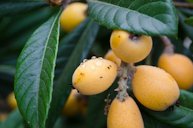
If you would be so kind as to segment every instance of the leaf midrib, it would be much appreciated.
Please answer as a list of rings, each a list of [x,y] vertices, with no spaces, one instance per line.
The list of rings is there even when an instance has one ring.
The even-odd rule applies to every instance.
[[[58,15],[57,15],[54,20],[51,26],[51,28],[47,37],[46,42],[45,48],[43,52],[43,55],[41,60],[43,60],[40,66],[40,69],[38,77],[37,75],[38,81],[39,85],[38,83],[38,88],[36,89],[38,89],[37,93],[37,97],[36,101],[38,106],[37,107],[37,111],[38,109],[37,114],[37,118],[39,121],[39,98],[40,88],[39,90],[40,86],[40,81],[44,79],[41,79],[42,71],[43,67],[42,69],[44,62],[45,54],[47,50],[47,45],[48,47],[50,37],[53,29],[55,25],[55,23],[58,17]]]

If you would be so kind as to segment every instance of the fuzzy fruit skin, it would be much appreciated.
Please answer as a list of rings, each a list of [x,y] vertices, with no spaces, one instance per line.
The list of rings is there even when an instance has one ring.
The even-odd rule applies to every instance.
[[[110,43],[111,47],[113,51],[119,58],[125,62],[130,63],[135,63],[140,61],[144,59],[148,56],[152,48],[152,38],[149,36],[142,35],[137,39],[130,39],[131,34],[125,31],[120,30],[116,30],[111,34]]]
[[[91,59],[84,62],[76,69],[73,75],[73,85],[81,94],[88,95],[94,95],[102,92],[106,90],[111,86],[115,79],[117,75],[117,68],[116,64],[108,60],[100,58],[94,58],[96,59]]]
[[[9,94],[7,98],[7,102],[9,106],[13,109],[17,108],[17,104],[14,93],[13,92]]]
[[[78,2],[74,2],[76,3],[73,3],[67,6],[63,11],[60,18],[60,22],[61,26],[64,31],[69,32],[71,31],[76,27],[83,21],[86,19],[86,15],[85,13],[87,9],[87,5],[83,3]]]
[[[187,90],[193,86],[193,64],[191,60],[187,57],[183,55],[179,54],[169,54],[165,53],[161,55],[158,62],[158,66],[163,69],[167,72],[172,75],[178,84],[179,88]]]
[[[126,100],[122,102],[116,98],[113,101],[110,107],[107,119],[107,127],[110,128],[144,128],[144,125],[142,117],[139,109],[137,105],[134,100],[130,97],[128,97],[125,99]]]
[[[180,94],[179,88],[176,82],[172,76],[163,70],[159,68],[151,66],[141,65],[143,66],[137,66],[137,68],[132,81],[132,86],[133,92],[138,101],[146,107],[152,110],[157,111],[162,111],[166,110],[169,106],[173,105],[178,99]]]
[[[63,110],[64,115],[71,116],[73,116],[79,113],[80,111],[79,105],[80,107],[80,101],[78,99],[78,95],[79,95],[76,89],[73,89],[70,94],[67,100],[67,102],[66,102],[64,107]]]
[[[116,56],[112,50],[109,50],[105,56],[104,58],[113,62],[116,64],[117,64],[118,67],[120,67],[121,63],[121,59]]]

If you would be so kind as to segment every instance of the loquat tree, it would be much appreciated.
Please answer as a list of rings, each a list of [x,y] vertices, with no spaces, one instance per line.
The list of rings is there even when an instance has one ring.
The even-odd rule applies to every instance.
[[[193,128],[193,29],[193,0],[78,0],[0,0],[0,128],[113,128]]]

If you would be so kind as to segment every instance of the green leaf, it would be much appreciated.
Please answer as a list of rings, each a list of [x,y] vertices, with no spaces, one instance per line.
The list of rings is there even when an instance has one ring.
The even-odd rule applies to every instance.
[[[72,75],[77,66],[80,64],[83,59],[87,57],[87,56],[96,37],[98,30],[99,26],[97,24],[90,20],[89,20],[84,23],[85,29],[84,28],[81,32],[80,30],[81,34],[77,39],[77,44],[69,58],[60,76],[56,82],[54,88],[53,95],[53,99],[51,105],[51,107],[49,113],[49,117],[47,121],[47,127],[48,127],[52,128],[55,122],[63,107],[64,103],[68,97],[69,94],[72,87]],[[70,33],[73,34],[73,33],[74,32]]]
[[[9,60],[14,60],[12,59],[8,59],[9,57],[7,56],[11,55],[15,55],[14,61],[18,57],[20,53],[26,42],[30,36],[34,31],[39,26],[46,21],[47,21],[48,18],[52,16],[56,9],[48,7],[44,7],[42,8],[37,10],[33,12],[28,12],[28,16],[26,13],[25,15],[12,17],[11,21],[13,21],[6,26],[6,28],[13,28],[11,29],[0,30],[0,39],[1,44],[2,43],[4,43],[2,47],[0,49],[0,57],[2,61],[0,63],[5,62],[3,61],[4,59]]]
[[[184,22],[186,18],[186,16],[182,14],[182,13],[178,11],[179,18],[180,24],[182,27],[185,34],[186,32],[186,35],[190,38],[191,38],[192,41],[193,39],[193,27],[188,25]]]
[[[192,53],[193,51],[193,44],[191,44],[190,49]]]
[[[24,128],[23,124],[23,120],[22,117],[17,109],[11,113],[5,121],[0,124],[0,128]]]
[[[12,76],[15,74],[15,67],[7,65],[0,65],[0,73],[5,74]]]
[[[186,23],[192,26],[193,26],[193,17],[190,17],[186,19],[185,22]]]
[[[18,103],[18,106],[22,115],[30,127],[34,128],[39,127],[44,128],[50,106],[52,95],[53,86],[54,72],[55,65],[59,39],[59,16],[62,11],[57,11],[57,13],[53,16],[46,22],[37,29],[32,35],[25,46],[18,60],[17,65],[16,71],[14,91],[16,95],[16,99]]]
[[[193,26],[187,25],[185,22],[185,20],[187,17],[179,11],[178,12],[180,24],[183,29],[183,31],[192,41],[193,39]],[[190,47],[190,51],[193,52],[193,42]]]
[[[56,73],[55,71],[56,77],[57,78],[61,75],[62,71],[64,68],[70,57],[70,56],[75,48],[78,42],[78,40],[82,35],[82,30],[83,32],[85,28],[86,29],[88,21],[87,20],[81,24],[80,25],[80,26],[66,36],[63,37],[60,42],[58,52],[56,67]]]
[[[3,57],[1,55],[1,60],[0,64],[3,65],[8,65],[15,66],[16,64],[16,60],[17,56],[12,54],[13,55],[8,55],[7,53],[7,55]]]
[[[154,118],[143,112],[142,111],[142,115],[144,123],[145,128],[175,128],[173,127],[172,127],[159,121]]]
[[[90,95],[88,104],[87,121],[87,128],[101,128],[106,127],[107,117],[105,114],[105,108],[106,104],[105,99],[108,97],[111,101],[115,98],[116,94],[114,91],[117,87],[117,81],[115,81],[113,85],[106,91],[100,94],[91,96]],[[93,125],[94,124],[96,125]]]
[[[181,90],[180,93],[179,104],[182,106],[189,108],[193,110],[193,93],[183,90]]]
[[[59,117],[56,122],[53,128],[63,128],[64,126],[64,119],[60,117]]]
[[[193,128],[193,110],[180,106],[178,108],[177,106],[173,106],[173,108],[162,112],[157,112],[146,109],[145,110],[146,112],[157,120],[159,120],[164,123],[168,124],[175,127],[176,128]]]
[[[4,18],[0,18],[1,19],[0,22],[0,31],[2,34],[2,31],[7,29],[8,26],[11,22],[11,17],[2,17]]]
[[[34,9],[35,9],[48,5],[47,3],[43,2],[0,2],[0,17],[4,16],[8,16],[13,15],[20,13],[26,13],[26,12],[31,10]]]
[[[107,118],[105,114],[103,113],[105,112],[104,109],[106,104],[104,100],[107,98],[108,94],[108,92],[105,92],[103,93],[89,97],[88,107],[87,122],[87,127],[90,128],[101,128],[106,127],[106,123],[107,119],[105,118]],[[96,125],[93,125],[94,124]]]
[[[6,81],[13,82],[14,78],[15,71],[15,67],[7,65],[0,65],[0,80],[1,82]]]
[[[21,33],[25,33],[26,31],[33,30],[35,26],[36,28],[50,17],[53,13],[55,11],[54,8],[46,7],[41,7],[41,9],[36,9],[36,10],[32,12],[28,12],[27,14],[23,14],[18,16],[11,16],[13,17],[9,20],[11,21],[9,24],[5,25],[7,27],[1,30],[0,31],[2,34],[0,36],[0,41],[3,42],[8,42],[8,40],[12,39],[15,37],[21,36],[20,32]],[[6,29],[8,28],[13,28],[11,29]]]
[[[89,10],[89,16],[95,20],[102,25],[106,26],[107,28],[114,29],[120,29],[124,30],[138,34],[155,35],[163,35],[174,36],[177,34],[178,28],[178,20],[176,16],[174,8],[171,0],[103,0],[99,1],[93,0],[88,0]]]
[[[193,15],[193,13],[192,9],[186,8],[178,8],[178,10],[184,14],[189,17]]]

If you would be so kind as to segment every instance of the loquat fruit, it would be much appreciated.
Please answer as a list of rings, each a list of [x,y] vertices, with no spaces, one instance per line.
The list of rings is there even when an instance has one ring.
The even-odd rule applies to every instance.
[[[112,50],[109,50],[105,56],[104,58],[113,62],[116,64],[117,64],[118,67],[120,67],[121,63],[121,59],[116,56]]]
[[[63,11],[60,18],[60,22],[61,26],[64,31],[69,32],[71,31],[76,27],[83,21],[86,19],[86,15],[85,13],[87,9],[87,5],[83,3],[77,2],[75,2],[71,4],[66,7]]]
[[[161,55],[158,62],[158,67],[159,67],[163,69],[167,72],[172,75],[178,84],[179,88],[184,89],[188,89],[192,87],[193,85],[193,64],[191,60],[187,57],[183,55],[179,54],[169,54],[165,53]]]
[[[82,63],[75,71],[73,75],[72,82],[73,80],[73,85],[81,94],[88,95],[92,95],[100,93],[106,90],[111,86],[115,79],[117,75],[117,68],[116,64],[108,60],[101,58],[92,58],[94,59],[87,60],[87,61]]]
[[[144,128],[144,125],[142,117],[139,109],[137,105],[134,100],[130,97],[128,97],[130,96],[126,97],[124,101],[122,103],[119,99],[115,98],[112,103],[110,107],[109,112],[107,118],[107,127],[110,128]]]
[[[64,106],[63,111],[64,115],[71,116],[73,116],[79,113],[80,111],[80,107],[79,109],[80,103],[78,97],[79,94],[76,89],[73,89],[70,94],[67,100],[67,101]]]
[[[138,66],[136,67],[136,71],[134,74],[132,81],[132,86],[133,92],[135,96],[141,104],[150,109],[156,111],[163,111],[165,110],[172,105],[178,100],[180,93],[179,88],[176,82],[172,76],[170,74],[159,68],[151,66],[141,65],[143,66]]]
[[[17,106],[17,104],[14,93],[13,92],[9,94],[7,98],[7,102],[10,107],[10,108],[15,109]]]
[[[152,38],[149,36],[142,35],[140,36],[134,35],[125,31],[120,30],[116,30],[111,34],[110,43],[111,47],[113,51],[117,56],[118,57],[123,61],[129,63],[134,63],[138,62],[142,60],[149,55],[150,52],[152,48]]]

